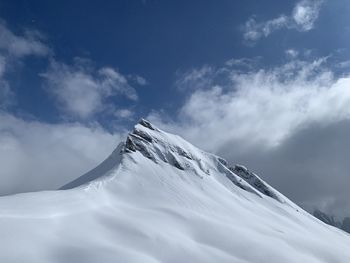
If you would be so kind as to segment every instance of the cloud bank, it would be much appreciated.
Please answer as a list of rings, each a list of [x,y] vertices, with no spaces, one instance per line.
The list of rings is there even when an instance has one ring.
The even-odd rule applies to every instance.
[[[0,116],[0,158],[2,165],[0,171],[1,184],[0,185],[0,195],[10,194],[29,191],[48,189],[55,189],[76,178],[95,166],[110,154],[121,139],[121,133],[110,133],[106,131],[98,124],[87,126],[77,123],[47,124],[33,120],[24,120],[1,111]]]

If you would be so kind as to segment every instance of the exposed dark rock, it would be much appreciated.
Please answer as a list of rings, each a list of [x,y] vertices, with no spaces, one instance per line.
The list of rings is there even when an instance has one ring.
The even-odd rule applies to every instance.
[[[193,160],[193,157],[188,153],[181,148],[179,147],[177,147],[177,152],[179,155],[184,157],[190,160]]]
[[[139,125],[140,124],[143,126],[152,130],[156,130],[156,128],[154,128],[150,122],[144,119],[142,119],[139,121]]]
[[[224,159],[219,157],[218,160],[219,162],[225,166],[228,166],[228,162]]]
[[[136,150],[136,146],[130,136],[128,136],[125,144],[125,149],[131,151],[135,152]]]
[[[181,165],[175,158],[174,162],[174,166],[179,169],[181,170],[185,170],[185,168],[181,166]]]
[[[185,166],[184,168],[181,164],[173,154],[169,154],[168,159],[170,164],[177,168],[181,170],[185,170]]]
[[[152,137],[148,134],[140,130],[136,129],[134,129],[132,134],[130,135],[136,135],[145,140],[146,141],[151,143],[153,141]]]
[[[250,171],[245,167],[241,165],[236,165],[233,167],[229,167],[230,170],[237,175],[243,179],[252,186],[260,192],[265,195],[277,200],[277,201],[281,201],[272,188],[270,187],[261,179],[255,174]]]

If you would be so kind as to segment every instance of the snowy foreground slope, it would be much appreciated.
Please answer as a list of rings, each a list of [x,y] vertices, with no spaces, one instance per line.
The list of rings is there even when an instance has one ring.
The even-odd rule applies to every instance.
[[[307,263],[322,262],[350,262],[350,236],[344,232],[323,223],[304,211],[243,166],[231,166],[219,157],[202,151],[177,136],[163,132],[146,121],[142,120],[128,137],[100,166],[63,187],[69,190],[50,191],[15,195],[0,198],[0,262],[13,263],[21,262],[34,263],[63,262],[68,263],[87,262],[115,263],[140,262],[144,263],[167,262],[247,262],[272,263],[303,262]]]

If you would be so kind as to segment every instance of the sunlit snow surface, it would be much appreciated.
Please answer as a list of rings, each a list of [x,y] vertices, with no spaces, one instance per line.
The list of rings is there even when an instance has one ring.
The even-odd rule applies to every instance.
[[[136,262],[231,262],[287,263],[292,262],[325,262],[329,263],[350,262],[350,236],[342,231],[324,224],[304,211],[251,172],[244,174],[245,168],[240,166],[231,166],[219,157],[202,151],[177,136],[163,132],[145,121],[141,121],[130,135],[124,144],[120,144],[107,160],[95,169],[62,188],[70,190],[50,191],[15,195],[0,198],[0,262],[13,263],[84,262],[119,263]]]

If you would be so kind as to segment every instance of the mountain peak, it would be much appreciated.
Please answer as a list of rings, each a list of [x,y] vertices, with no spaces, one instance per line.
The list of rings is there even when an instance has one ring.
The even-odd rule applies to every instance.
[[[193,175],[200,178],[210,177],[212,175],[220,174],[227,178],[232,183],[242,189],[258,196],[262,198],[266,196],[282,203],[292,203],[255,174],[242,165],[235,165],[231,166],[227,161],[222,158],[199,149],[188,142],[179,136],[163,131],[144,118],[135,125],[133,130],[127,136],[126,141],[121,143],[113,153],[102,163],[99,166],[70,183],[60,189],[69,189],[96,180],[97,178],[111,174],[110,170],[112,170],[119,166],[126,157],[125,166],[128,166],[127,160],[131,159],[135,163],[144,163],[143,157],[155,164],[166,167],[173,167],[178,171],[189,176]],[[145,163],[146,166],[151,166],[151,163]]]
[[[156,127],[147,120],[142,118],[141,118],[138,123],[139,124],[149,129],[153,130],[157,130],[159,129],[155,128]]]
[[[157,163],[164,162],[172,165],[178,169],[183,170],[190,165],[182,160],[182,158],[193,161],[200,159],[195,157],[191,152],[195,147],[190,144],[180,137],[163,131],[159,129],[145,119],[141,119],[135,127],[132,132],[128,134],[125,145],[125,153],[140,152],[145,157]],[[197,149],[197,153],[201,154]],[[202,171],[205,168],[201,167]]]

